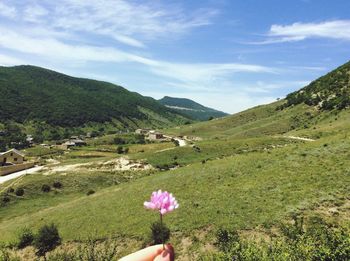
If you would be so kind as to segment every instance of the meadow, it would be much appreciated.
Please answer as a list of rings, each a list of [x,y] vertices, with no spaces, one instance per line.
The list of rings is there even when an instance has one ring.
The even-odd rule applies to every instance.
[[[103,240],[111,237],[119,243],[124,240],[132,242],[126,251],[137,250],[148,242],[150,224],[158,219],[158,214],[144,209],[143,202],[149,199],[151,192],[160,189],[171,191],[180,202],[180,208],[164,218],[172,233],[171,241],[178,251],[180,260],[195,259],[204,253],[217,251],[214,245],[216,231],[220,228],[252,234],[273,229],[282,222],[289,222],[292,215],[308,213],[324,207],[323,216],[332,216],[330,210],[335,208],[341,217],[349,215],[350,175],[350,141],[348,135],[350,129],[349,110],[323,113],[305,105],[299,105],[276,112],[279,102],[268,106],[261,106],[226,118],[164,130],[167,133],[201,137],[203,141],[197,141],[184,147],[176,147],[172,142],[143,144],[125,144],[129,149],[128,154],[117,154],[113,136],[92,140],[88,146],[65,153],[58,151],[54,153],[46,152],[47,157],[58,161],[54,166],[65,166],[75,164],[89,164],[76,169],[48,175],[44,170],[41,174],[29,175],[12,185],[13,180],[0,186],[0,190],[21,187],[26,192],[22,198],[9,193],[11,200],[0,207],[0,241],[9,244],[16,242],[18,233],[24,226],[35,230],[45,224],[55,223],[65,243],[82,242],[92,238]],[[112,169],[99,169],[103,163],[118,158],[126,158],[152,165],[153,169],[134,171],[116,171]],[[58,181],[62,184],[62,188],[54,188],[48,193],[41,190],[43,184],[51,185]],[[312,138],[316,141],[291,140],[290,136]],[[37,148],[27,150],[34,157],[39,156]],[[349,218],[338,220],[346,227],[350,226]],[[164,170],[164,166],[169,166],[170,170]],[[118,255],[124,255],[125,251],[121,251]],[[94,193],[86,195],[92,189]]]

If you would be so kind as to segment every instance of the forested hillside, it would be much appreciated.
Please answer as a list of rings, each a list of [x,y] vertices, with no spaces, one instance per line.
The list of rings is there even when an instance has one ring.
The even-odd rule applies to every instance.
[[[304,103],[311,106],[317,106],[322,109],[328,110],[335,109],[343,109],[350,106],[350,62],[349,62],[341,66],[324,76],[312,82],[312,83],[298,91],[294,92],[290,94],[286,97],[287,102],[282,108],[297,104]]]
[[[32,66],[16,66],[14,67],[0,67],[0,118],[2,122],[9,120],[22,123],[34,120],[44,122],[54,126],[71,127],[81,126],[91,122],[100,123],[109,122],[115,119],[121,122],[133,121],[137,124],[138,121],[149,122],[150,126],[153,122],[158,122],[158,127],[163,122],[169,123],[179,121],[185,121],[184,117],[178,115],[170,109],[163,106],[153,99],[127,90],[120,86],[105,82],[72,77],[49,70]]]

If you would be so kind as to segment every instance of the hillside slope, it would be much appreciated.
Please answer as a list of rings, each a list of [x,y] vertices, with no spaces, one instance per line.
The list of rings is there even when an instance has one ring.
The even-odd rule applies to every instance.
[[[321,124],[325,126],[329,123],[329,118],[337,118],[336,115],[350,107],[350,61],[324,76],[317,79],[304,88],[290,94],[284,99],[270,104],[257,106],[252,108],[221,119],[216,119],[212,121],[199,123],[178,128],[168,130],[169,133],[174,134],[197,136],[207,139],[218,138],[225,139],[229,137],[240,138],[255,137],[271,135],[280,135],[292,131],[296,132],[304,130],[310,137],[317,137],[321,135],[315,126]]]
[[[183,98],[177,98],[166,96],[159,100],[159,102],[167,107],[172,109],[192,119],[196,120],[205,121],[211,118],[217,118],[226,116],[229,114],[210,108],[206,107],[189,99]]]
[[[287,102],[284,107],[288,107],[294,105],[302,103],[312,106],[317,106],[322,109],[327,110],[338,109],[342,109],[350,107],[350,62],[348,62],[334,70],[326,75],[314,81],[307,86],[297,91],[290,94],[286,97]]]
[[[185,120],[183,116],[177,115],[176,112],[160,104],[155,100],[127,90],[122,87],[106,82],[78,78],[72,77],[42,68],[31,66],[16,66],[14,67],[0,67],[0,118],[2,121],[11,120],[22,123],[33,120],[42,121],[54,126],[69,126],[67,127],[80,126],[92,122],[104,123],[112,121],[113,119],[123,123],[128,126],[127,122],[133,122],[137,125],[141,122],[145,122],[150,125],[162,126],[176,122]]]

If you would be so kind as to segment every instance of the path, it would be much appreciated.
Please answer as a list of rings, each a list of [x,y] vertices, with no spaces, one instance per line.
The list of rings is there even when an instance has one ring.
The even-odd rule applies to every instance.
[[[179,142],[179,146],[182,147],[182,146],[186,146],[187,144],[185,140],[177,137],[167,136],[169,135],[163,135],[164,137],[169,139],[173,139]]]
[[[4,176],[0,176],[0,184],[4,183],[9,180],[15,179],[24,175],[28,174],[32,174],[42,169],[44,167],[42,166],[35,166],[35,167],[28,169],[20,171]]]
[[[293,139],[297,140],[308,141],[316,141],[313,139],[300,137],[294,136],[282,136],[285,138]]]

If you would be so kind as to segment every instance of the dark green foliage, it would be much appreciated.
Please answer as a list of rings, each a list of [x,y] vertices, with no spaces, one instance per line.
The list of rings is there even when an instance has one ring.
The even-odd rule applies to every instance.
[[[216,238],[217,238],[216,245],[220,251],[227,252],[232,249],[235,245],[239,243],[239,236],[237,232],[235,231],[231,231],[221,228],[217,231]]]
[[[126,143],[125,140],[119,137],[115,137],[114,139],[114,143],[117,145],[122,145]]]
[[[178,140],[172,139],[174,140],[172,140],[175,146],[179,146],[180,145]]]
[[[117,148],[117,152],[118,154],[122,154],[124,151],[124,150],[122,146],[118,146]]]
[[[18,196],[23,196],[24,194],[24,189],[20,187],[16,189],[15,194]]]
[[[320,106],[321,109],[326,110],[331,110],[336,109],[341,110],[350,107],[350,62],[349,62],[331,72],[324,76],[312,82],[312,83],[298,91],[294,92],[290,94],[286,97],[287,102],[283,105],[277,108],[280,109],[302,103],[304,103],[310,106]]]
[[[170,237],[170,229],[164,224],[160,222],[156,222],[151,224],[151,237],[153,244],[160,244],[164,243],[168,241]]]
[[[22,249],[33,244],[34,240],[34,235],[32,231],[28,228],[25,228],[21,230],[18,236],[18,240],[17,247],[20,249]]]
[[[45,184],[43,184],[41,188],[42,191],[46,193],[50,192],[51,191],[51,187],[49,185]]]
[[[95,193],[95,191],[91,189],[92,190],[89,190],[86,194],[87,196],[91,195]]]
[[[174,121],[175,112],[162,105],[155,100],[127,90],[119,86],[110,83],[86,79],[76,78],[38,67],[30,66],[16,66],[14,67],[0,67],[0,94],[0,117],[1,121],[12,120],[16,122],[23,123],[27,121],[34,120],[45,122],[53,126],[64,126],[68,127],[77,126],[81,126],[90,122],[96,122],[100,123],[109,122],[113,119],[117,119],[123,122],[126,119],[131,119],[148,120],[147,115],[140,111],[140,107],[145,108],[171,121]],[[52,140],[57,140],[61,138],[57,132],[53,131],[50,135]],[[38,142],[43,138],[39,135],[34,135]]]
[[[26,140],[26,135],[22,130],[16,123],[11,121],[8,121],[4,123],[4,134],[0,136],[0,151],[4,151],[8,149],[13,148],[20,149],[28,147],[29,144]],[[1,115],[1,103],[0,105],[0,115]],[[1,96],[0,94],[0,98],[1,100]],[[1,117],[0,118],[2,121]]]
[[[220,229],[217,234],[217,241],[216,245],[221,252],[220,253],[204,257],[200,260],[296,260],[347,260],[350,256],[350,234],[349,228],[341,227],[333,224],[329,224],[318,217],[312,218],[305,226],[302,218],[298,217],[294,217],[294,223],[290,225],[283,225],[281,228],[282,235],[272,239],[272,242],[259,242],[241,239],[236,232],[230,232],[224,229]]]
[[[166,96],[158,101],[164,105],[172,107],[172,109],[176,111],[180,114],[182,114],[194,120],[198,120],[203,121],[210,120],[214,118],[217,118],[222,117],[227,115],[229,114],[210,108],[206,107],[193,101],[189,99],[181,98],[175,98]],[[184,124],[190,124],[189,120]],[[180,108],[187,108],[185,109],[178,109]],[[178,108],[175,107],[180,107]]]
[[[63,188],[62,187],[62,183],[58,181],[54,181],[56,182],[53,182],[53,187],[57,189]]]
[[[8,188],[7,192],[10,193],[14,193],[15,192],[14,188],[10,187],[11,188]]]
[[[47,252],[48,252],[54,249],[59,245],[61,244],[61,240],[57,227],[53,224],[49,225],[45,225],[39,229],[37,236],[35,238],[34,244],[37,250],[36,254],[39,256],[45,256]]]
[[[7,195],[3,195],[2,200],[3,203],[7,203],[10,202],[10,197]]]

